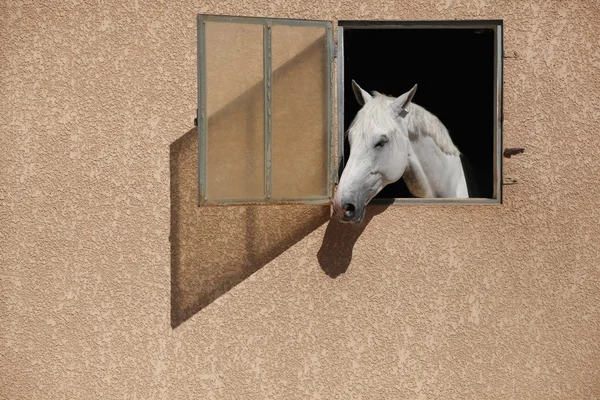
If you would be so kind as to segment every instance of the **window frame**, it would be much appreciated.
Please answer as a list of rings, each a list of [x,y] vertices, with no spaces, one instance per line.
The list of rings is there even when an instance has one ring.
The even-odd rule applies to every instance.
[[[334,188],[339,182],[340,175],[345,165],[344,148],[344,29],[492,29],[495,35],[494,46],[494,96],[493,197],[461,199],[447,198],[373,198],[369,204],[416,205],[438,204],[457,205],[503,205],[503,167],[502,163],[503,129],[503,20],[441,20],[419,21],[381,20],[377,21],[361,20],[317,20],[242,16],[207,14],[197,14],[197,99],[198,107],[196,120],[198,140],[198,162],[197,166],[198,178],[198,189],[197,202],[198,206],[267,205],[301,204],[326,205],[331,204]],[[207,168],[206,163],[208,118],[206,114],[206,47],[205,26],[206,22],[223,22],[259,24],[263,25],[263,54],[265,157],[265,198],[260,200],[221,199],[213,200],[207,198]],[[271,116],[272,90],[270,83],[272,77],[271,42],[271,29],[272,25],[305,26],[322,27],[326,29],[326,42],[327,56],[325,68],[329,81],[325,95],[327,96],[327,134],[329,158],[327,164],[327,195],[315,198],[289,199],[272,199],[270,195],[270,185],[272,178],[271,154],[272,148]],[[337,40],[334,40],[333,30],[337,24]],[[337,123],[337,138],[334,132],[334,123]],[[337,111],[334,106],[334,100],[337,95]],[[337,154],[334,148],[337,143]]]
[[[330,205],[333,195],[333,190],[336,183],[337,170],[334,166],[335,149],[334,120],[334,60],[336,55],[333,34],[333,22],[328,20],[316,20],[254,17],[226,15],[204,14],[197,14],[197,95],[198,109],[197,114],[198,188],[197,200],[198,206],[268,205],[299,204]],[[208,117],[206,113],[207,99],[206,70],[206,22],[222,22],[259,25],[263,25],[263,63],[264,99],[265,163],[265,198],[258,200],[230,199],[210,199],[207,195],[207,152]],[[273,199],[271,195],[272,171],[272,117],[271,113],[272,101],[272,78],[271,33],[273,25],[281,25],[303,27],[321,27],[325,29],[326,35],[326,49],[325,72],[329,79],[329,83],[325,92],[327,107],[326,113],[327,123],[327,149],[328,153],[326,195],[305,198]]]
[[[494,74],[495,78],[494,93],[494,128],[493,167],[494,189],[492,198],[470,198],[466,199],[446,198],[373,198],[369,204],[415,205],[434,204],[446,204],[465,205],[469,204],[482,205],[499,205],[503,204],[502,177],[502,158],[503,138],[502,134],[503,114],[503,20],[444,20],[422,21],[402,21],[394,20],[386,21],[340,20],[337,25],[337,94],[338,102],[337,106],[338,142],[338,180],[345,165],[344,148],[345,131],[344,126],[344,29],[490,29],[494,30]]]

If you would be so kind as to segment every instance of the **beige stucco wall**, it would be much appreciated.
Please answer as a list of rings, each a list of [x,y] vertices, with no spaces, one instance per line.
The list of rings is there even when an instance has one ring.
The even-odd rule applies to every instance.
[[[54,1],[31,3],[4,1],[0,6],[0,209],[1,318],[0,397],[8,399],[102,398],[369,399],[595,398],[600,396],[600,274],[599,179],[600,7],[597,1],[394,1],[150,2],[136,1],[95,3]],[[367,227],[350,229],[328,221],[328,209],[308,207],[196,209],[193,165],[195,153],[196,67],[195,14],[199,12],[327,19],[432,19],[501,18],[505,20],[505,111],[505,145],[526,147],[526,154],[505,161],[505,174],[519,183],[505,187],[504,206],[404,206],[371,209]]]

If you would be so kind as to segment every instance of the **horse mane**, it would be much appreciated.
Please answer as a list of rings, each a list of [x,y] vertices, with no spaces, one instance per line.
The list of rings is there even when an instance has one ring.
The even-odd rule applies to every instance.
[[[420,134],[430,137],[442,152],[449,155],[458,156],[462,154],[454,144],[447,129],[437,117],[423,107],[411,102],[409,106],[409,122],[411,130]],[[375,128],[384,132],[391,131],[396,129],[396,124],[389,110],[389,102],[396,98],[373,91],[373,99],[364,105],[351,125],[348,131],[361,132],[364,134]],[[370,118],[364,118],[364,113],[368,113]]]

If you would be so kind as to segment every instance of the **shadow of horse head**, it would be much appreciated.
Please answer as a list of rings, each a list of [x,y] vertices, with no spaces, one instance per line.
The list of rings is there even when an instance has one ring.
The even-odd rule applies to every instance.
[[[328,224],[320,250],[318,251],[317,258],[322,269],[330,278],[336,278],[340,275],[346,272],[352,259],[354,245],[374,216],[378,215],[387,209],[393,200],[390,200],[389,204],[368,205],[364,220],[359,224],[353,224],[341,222],[336,216],[332,217]]]

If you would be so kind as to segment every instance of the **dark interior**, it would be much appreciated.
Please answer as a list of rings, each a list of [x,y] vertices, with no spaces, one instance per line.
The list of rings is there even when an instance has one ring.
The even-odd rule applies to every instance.
[[[455,29],[430,28],[424,29],[381,28],[355,29],[344,27],[344,130],[348,129],[360,107],[354,96],[351,85],[352,78],[367,92],[377,91],[392,96],[398,96],[409,90],[415,83],[419,86],[413,101],[436,115],[448,129],[455,144],[469,162],[471,172],[465,170],[471,197],[493,198],[494,89],[495,83],[494,68],[494,30],[465,28]],[[413,198],[402,179],[394,184],[389,185],[378,194],[377,199]],[[346,137],[344,145],[345,160],[349,155],[350,148]]]

